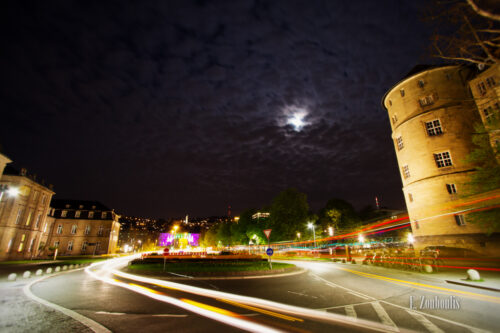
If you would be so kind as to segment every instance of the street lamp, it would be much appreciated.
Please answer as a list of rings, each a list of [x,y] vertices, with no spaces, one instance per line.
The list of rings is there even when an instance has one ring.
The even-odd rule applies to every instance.
[[[414,238],[412,234],[413,233],[408,233],[407,238],[408,243],[412,244],[413,242],[414,244]]]
[[[360,243],[364,243],[365,238],[361,235],[360,236],[359,234],[358,239]]]
[[[308,224],[308,228],[313,230],[314,247],[315,248],[316,248],[315,233],[315,227],[313,223],[309,222]]]
[[[329,236],[333,236],[334,232],[333,233],[333,228],[331,227],[328,228]]]

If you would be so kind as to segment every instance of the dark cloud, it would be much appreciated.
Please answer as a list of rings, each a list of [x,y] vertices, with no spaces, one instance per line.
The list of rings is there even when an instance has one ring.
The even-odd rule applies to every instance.
[[[6,153],[18,164],[26,166],[54,183],[58,196],[101,200],[123,213],[154,216],[223,214],[228,203],[238,210],[267,203],[276,192],[293,185],[308,194],[315,209],[332,197],[344,197],[359,206],[371,203],[376,194],[384,204],[403,208],[401,186],[387,117],[379,104],[384,92],[415,64],[421,61],[429,32],[418,20],[422,4],[393,1],[342,2],[324,1],[175,1],[121,2],[64,1],[39,3],[3,2],[1,26],[5,38],[0,56],[1,83],[0,106],[4,114],[0,139]],[[299,133],[286,123],[285,110],[291,107],[307,109],[307,125]]]

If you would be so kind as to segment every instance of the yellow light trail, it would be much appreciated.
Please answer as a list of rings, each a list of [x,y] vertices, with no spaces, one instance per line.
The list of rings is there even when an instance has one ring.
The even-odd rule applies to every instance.
[[[216,299],[219,301],[223,302],[240,307],[272,316],[280,318],[291,321],[298,321],[303,322],[303,320],[302,319],[293,317],[270,311],[239,303],[223,299]]]

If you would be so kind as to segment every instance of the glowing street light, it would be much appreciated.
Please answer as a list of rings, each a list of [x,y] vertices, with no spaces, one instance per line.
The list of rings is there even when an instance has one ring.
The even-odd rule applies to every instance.
[[[364,236],[360,235],[358,236],[358,240],[360,243],[364,243],[365,239]]]
[[[314,248],[316,248],[315,233],[315,227],[313,223],[309,222],[307,226],[308,226],[308,228],[313,230]]]
[[[334,232],[333,233],[333,228],[332,227],[328,227],[329,236],[333,236]]]
[[[414,238],[412,234],[413,233],[408,233],[407,238],[408,243],[412,244],[413,242],[414,244]]]
[[[297,237],[300,241],[301,235],[301,233],[299,232],[297,232]]]

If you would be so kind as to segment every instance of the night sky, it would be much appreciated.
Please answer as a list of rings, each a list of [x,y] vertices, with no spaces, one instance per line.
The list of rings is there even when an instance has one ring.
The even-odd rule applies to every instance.
[[[421,19],[425,1],[149,1],[65,1],[2,1],[0,5],[2,44],[0,51],[0,142],[4,154],[11,158],[15,167],[24,167],[53,184],[57,198],[98,200],[122,214],[155,217],[225,215],[230,204],[234,213],[268,204],[275,195],[289,186],[306,193],[312,209],[318,210],[332,197],[344,198],[359,208],[373,203],[376,195],[383,205],[392,208],[405,208],[388,116],[380,105],[383,94],[417,64],[435,62],[427,52],[431,30]],[[290,119],[294,115],[305,123],[296,128]]]

